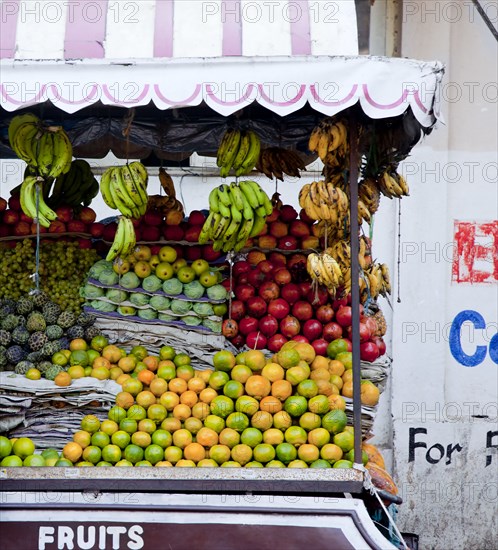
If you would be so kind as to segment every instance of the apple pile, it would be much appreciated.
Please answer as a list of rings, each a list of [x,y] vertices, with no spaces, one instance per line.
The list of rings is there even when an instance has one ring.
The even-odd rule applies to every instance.
[[[324,287],[314,289],[306,269],[306,256],[298,253],[287,256],[278,252],[272,252],[267,257],[265,253],[253,250],[247,255],[247,260],[236,262],[233,267],[233,279],[232,284],[235,299],[231,302],[230,318],[225,321],[223,333],[237,347],[247,346],[252,349],[267,349],[276,354],[287,341],[292,340],[311,344],[318,355],[325,355],[330,342],[342,338],[351,344],[351,327],[352,321],[351,296],[333,299]],[[372,362],[386,352],[384,340],[379,336],[377,324],[374,318],[365,315],[360,304],[360,322],[361,360]]]
[[[96,218],[96,214],[94,210],[88,207],[82,207],[74,208],[67,206],[60,206],[55,211],[58,217],[56,220],[52,222],[49,228],[40,227],[40,233],[75,233],[88,234],[94,237],[102,236],[102,232],[105,226],[95,222]],[[24,213],[21,208],[19,195],[12,195],[7,202],[4,198],[0,198],[0,237],[7,237],[12,236],[25,237],[31,235],[36,234],[36,225],[31,218]],[[88,242],[82,243],[84,248],[90,248],[90,243],[89,239],[80,239]]]
[[[275,208],[270,216],[267,217],[267,222],[260,234],[247,242],[246,247],[257,247],[270,250],[276,249],[285,250],[313,249],[319,247],[318,227],[314,220],[308,217],[303,209],[299,213],[290,205],[284,205],[279,208]]]

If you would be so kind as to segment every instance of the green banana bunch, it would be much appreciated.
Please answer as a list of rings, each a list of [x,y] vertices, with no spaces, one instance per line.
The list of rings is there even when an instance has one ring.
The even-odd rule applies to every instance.
[[[199,244],[203,244],[213,240],[213,249],[225,252],[233,251],[238,252],[244,247],[248,239],[259,234],[265,225],[267,216],[271,214],[273,209],[269,198],[257,183],[253,181],[243,181],[238,184],[232,182],[230,185],[223,184],[212,190],[209,196],[209,202],[210,212],[205,222],[199,237]]]
[[[128,257],[134,249],[136,245],[136,236],[133,224],[130,218],[122,216],[119,219],[114,241],[106,257],[106,261],[113,261],[116,257],[124,258]]]
[[[71,163],[71,167],[68,172],[57,177],[53,190],[49,198],[50,205],[54,207],[64,204],[71,206],[78,206],[82,204],[85,206],[89,206],[98,193],[99,189],[99,184],[92,172],[90,165],[85,161],[81,159],[76,159]]]
[[[229,175],[230,170],[234,170],[236,177],[249,174],[256,164],[259,158],[261,148],[261,144],[257,135],[252,131],[242,131],[234,129],[229,129],[223,137],[217,155],[217,164],[220,168],[220,173],[221,177],[225,178]]]
[[[112,209],[119,209],[122,214],[126,217],[133,218],[139,218],[145,214],[147,208],[148,198],[147,191],[148,175],[145,166],[139,162],[134,162],[121,167],[112,167],[106,170],[101,178],[100,189],[102,195],[105,203]]]
[[[39,222],[43,227],[48,228],[53,220],[54,221],[57,217],[56,213],[45,203],[43,192],[43,187],[44,179],[38,176],[27,176],[24,180],[21,186],[20,195],[20,201],[23,212],[34,220],[38,219]]]
[[[9,125],[8,133],[10,145],[18,157],[23,160],[39,175],[45,179],[53,179],[69,171],[72,158],[72,146],[68,136],[61,126],[44,126],[42,121],[32,114],[28,113],[13,118]]]

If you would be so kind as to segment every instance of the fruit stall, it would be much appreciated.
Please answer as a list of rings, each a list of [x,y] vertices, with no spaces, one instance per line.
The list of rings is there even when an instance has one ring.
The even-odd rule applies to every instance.
[[[341,548],[407,548],[386,509],[401,503],[380,451],[370,443],[372,427],[391,367],[382,307],[388,307],[391,284],[388,266],[375,256],[374,220],[381,198],[399,200],[410,192],[398,166],[422,138],[431,132],[439,117],[437,97],[443,70],[441,63],[353,56],[307,55],[290,57],[216,57],[120,62],[1,61],[3,94],[0,133],[0,158],[24,161],[22,178],[0,200],[0,490],[4,492],[1,533],[13,544],[24,529],[28,547],[98,548],[153,548],[157,537],[168,537],[173,547],[233,547],[233,536],[248,548],[256,532],[268,547],[284,540]],[[176,171],[201,172],[188,163],[193,154],[210,160],[202,208],[186,212]],[[293,200],[284,205],[279,191],[293,189]],[[111,151],[116,159],[111,165],[100,162]],[[76,83],[65,96],[63,82]],[[21,90],[40,89],[32,98]],[[131,79],[137,87],[129,97]],[[34,518],[26,523],[26,508]]]

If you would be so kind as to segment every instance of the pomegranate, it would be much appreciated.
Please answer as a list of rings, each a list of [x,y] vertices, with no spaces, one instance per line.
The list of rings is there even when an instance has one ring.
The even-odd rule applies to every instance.
[[[259,329],[266,337],[270,337],[277,333],[279,326],[277,319],[273,315],[268,314],[264,316],[259,320]]]
[[[246,345],[251,349],[265,349],[267,344],[267,338],[259,331],[253,331],[247,335],[246,340]]]
[[[298,301],[301,297],[301,292],[300,288],[297,284],[289,283],[284,285],[281,289],[280,295],[288,304],[292,305]]]
[[[311,344],[313,347],[317,355],[325,356],[326,358],[327,354],[327,349],[328,343],[325,339],[319,338],[321,339],[314,340]]]
[[[275,270],[273,276],[274,281],[279,285],[284,285],[290,283],[292,279],[291,274],[288,269],[284,267],[280,267]]]
[[[289,304],[285,300],[281,298],[277,298],[277,299],[270,301],[267,309],[268,313],[277,319],[280,320],[287,316],[290,312],[290,308]]]
[[[202,212],[197,210],[193,210],[190,214],[188,221],[189,225],[203,225],[205,221],[206,217],[205,216]]]
[[[274,208],[272,212],[266,219],[267,224],[274,222],[278,220],[280,215],[280,211],[278,209]]]
[[[305,267],[307,262],[307,258],[305,255],[301,254],[294,254],[288,259],[287,264],[288,269],[290,269],[298,264],[302,263]]]
[[[278,240],[277,247],[282,250],[297,250],[299,246],[299,242],[297,238],[291,235],[290,235],[283,237]]]
[[[301,293],[302,296],[305,297],[309,294],[312,288],[312,286],[311,282],[307,280],[308,281],[300,282],[298,286],[299,286]]]
[[[331,322],[326,324],[323,328],[323,335],[322,333],[323,338],[329,342],[337,339],[342,338],[343,330],[339,323]]]
[[[274,268],[274,265],[268,260],[264,260],[258,264],[257,269],[266,275],[267,274],[272,272]]]
[[[352,312],[350,306],[340,306],[336,313],[336,319],[337,323],[341,325],[342,327],[346,327],[351,326],[352,320]]]
[[[143,240],[147,242],[156,242],[159,240],[160,236],[160,230],[158,226],[148,225],[150,226],[143,226],[140,228],[142,240]]]
[[[301,209],[299,213],[299,218],[304,222],[309,225],[313,225],[315,221],[307,215],[305,209]]]
[[[342,298],[340,299],[335,299],[332,304],[333,309],[336,311],[342,306],[346,306],[348,305],[347,298]]]
[[[322,323],[315,319],[309,319],[304,323],[303,328],[303,334],[309,341],[313,341],[317,339],[321,338],[323,330]]]
[[[54,211],[57,215],[58,220],[62,222],[69,222],[73,217],[73,213],[72,209],[68,206],[61,206]]]
[[[14,225],[13,235],[18,236],[26,236],[30,234],[31,232],[31,224],[25,221],[21,221]]]
[[[238,277],[242,274],[251,271],[251,266],[248,262],[244,261],[239,261],[239,262],[234,263],[232,272],[234,277]]]
[[[278,286],[275,282],[267,281],[260,286],[259,291],[259,296],[267,302],[269,302],[278,298],[280,293],[280,290]]]
[[[311,289],[307,294],[307,300],[314,306],[319,306],[327,304],[329,300],[329,296],[328,292],[326,288],[322,286],[319,286],[315,289]]]
[[[286,337],[279,333],[274,335],[268,339],[267,344],[268,350],[272,351],[273,353],[277,353],[281,348],[288,340]]]
[[[331,322],[334,316],[334,311],[330,304],[326,304],[324,305],[320,305],[316,311],[315,314],[317,320],[324,324]]]
[[[162,232],[165,238],[170,241],[179,241],[183,240],[184,236],[184,232],[182,228],[178,225],[164,225],[162,228]]]
[[[382,337],[376,336],[375,336],[370,340],[378,347],[379,351],[379,356],[385,355],[386,351],[386,345]]]
[[[235,337],[231,339],[231,342],[235,347],[240,348],[245,344],[245,337],[241,334],[240,333],[235,336]]]
[[[2,212],[6,210],[7,206],[7,202],[4,198],[0,197],[0,212]]]
[[[269,256],[269,260],[276,266],[285,266],[287,262],[287,259],[285,255],[279,252],[272,252]]]
[[[86,207],[82,207],[78,216],[78,218],[86,224],[89,224],[95,222],[96,218],[96,214],[94,210],[92,208]]]
[[[185,258],[189,261],[194,261],[201,258],[202,256],[202,248],[199,246],[188,246],[190,247],[185,247]]]
[[[363,316],[362,320],[368,328],[372,336],[377,332],[378,328],[378,326],[376,320],[372,317],[367,316]]]
[[[198,243],[199,236],[202,230],[202,225],[196,225],[190,227],[186,229],[184,237],[184,239],[188,242]]]
[[[289,205],[283,205],[280,210],[280,218],[283,222],[287,223],[291,222],[297,218],[298,217],[298,213],[294,208],[293,206]]]
[[[265,279],[265,274],[261,271],[257,269],[253,269],[253,270],[247,273],[247,277],[248,283],[257,288],[262,284]]]
[[[231,306],[231,316],[233,320],[238,321],[239,321],[245,316],[246,310],[245,306],[243,301],[238,300],[233,300]]]
[[[267,309],[267,304],[264,299],[259,296],[255,296],[248,299],[246,303],[248,314],[252,316],[257,318],[261,318],[266,313]]]
[[[207,244],[203,246],[203,250],[202,254],[204,259],[209,262],[211,262],[215,261],[221,257],[223,252],[219,251],[215,251],[212,245],[211,244]]]
[[[160,226],[161,225],[163,221],[163,217],[162,213],[156,210],[148,210],[143,217],[143,221],[144,221],[146,225],[156,226]]]
[[[84,233],[86,229],[85,224],[83,221],[77,220],[71,220],[66,224],[67,230],[68,232],[79,233]]]
[[[9,199],[8,200],[8,205],[11,210],[20,211],[21,209],[20,198],[20,194],[14,194],[16,195],[11,195]]]
[[[370,340],[372,335],[368,327],[365,323],[360,322],[359,329],[360,338],[360,342],[366,342]],[[350,325],[347,329],[347,332],[349,339],[352,339],[352,328]]]
[[[92,247],[92,243],[91,239],[82,238],[78,238],[80,239],[77,239],[79,248],[84,249],[91,249]]]
[[[223,321],[222,328],[222,334],[227,338],[234,338],[238,333],[238,326],[237,322],[233,319],[227,319]]]
[[[291,338],[299,334],[301,326],[298,319],[291,315],[288,315],[280,321],[280,331],[286,338]]]
[[[278,239],[279,239],[288,235],[288,229],[289,229],[287,224],[280,221],[275,221],[269,225],[269,234]]]
[[[367,341],[369,342],[364,342],[360,344],[360,357],[362,361],[372,362],[376,360],[380,355],[379,349],[375,343],[371,341]]]
[[[292,338],[293,341],[296,341],[300,343],[309,343],[308,337],[307,339],[304,335],[297,335]]]
[[[20,222],[24,222],[29,224],[33,223],[33,218],[32,218],[28,216],[23,212],[21,211],[19,215],[19,220]]]
[[[242,319],[241,319],[239,323],[239,332],[242,334],[247,336],[250,333],[257,330],[258,328],[258,324],[259,324],[257,319],[250,317],[246,317]]]
[[[249,299],[255,296],[255,289],[252,285],[248,284],[242,284],[236,286],[234,290],[235,295],[236,299],[245,302]]]
[[[292,310],[292,315],[296,317],[300,321],[307,321],[313,317],[313,309],[311,305],[307,302],[303,301],[298,301],[293,305]]]

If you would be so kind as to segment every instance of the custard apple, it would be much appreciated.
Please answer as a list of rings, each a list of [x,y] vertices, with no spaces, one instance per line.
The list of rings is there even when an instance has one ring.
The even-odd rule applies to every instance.
[[[45,332],[49,340],[57,340],[63,336],[64,335],[64,331],[63,330],[60,326],[56,325],[48,325]]]
[[[82,312],[78,317],[77,320],[77,324],[83,327],[88,327],[92,326],[95,322],[96,319],[95,316],[86,312]]]
[[[48,342],[48,338],[45,333],[40,331],[36,331],[31,334],[28,341],[29,346],[32,351],[38,351],[42,350],[43,346]]]
[[[66,336],[72,340],[80,338],[84,338],[85,331],[84,331],[83,327],[82,327],[78,325],[74,325],[66,331]]]
[[[61,313],[61,307],[57,304],[53,302],[48,302],[43,305],[42,310],[43,316],[47,324],[55,324],[58,318]]]
[[[36,364],[36,368],[43,374],[51,367],[52,367],[52,363],[49,361],[41,361]]]
[[[6,353],[6,357],[8,361],[14,365],[26,359],[28,354],[25,349],[18,345],[14,345],[7,349]]]
[[[58,341],[51,341],[47,343],[46,343],[41,350],[41,352],[44,356],[51,357],[56,353],[62,349]]]
[[[25,375],[28,371],[29,369],[34,368],[36,368],[34,364],[26,360],[19,362],[15,367],[14,372],[17,374],[21,375]]]
[[[94,326],[92,326],[85,329],[85,338],[89,343],[94,337],[102,335],[102,331],[98,328]]]
[[[57,324],[63,329],[67,329],[73,326],[76,322],[76,316],[73,312],[66,310],[68,311],[63,311],[59,316],[57,320]]]
[[[12,341],[18,344],[23,345],[27,343],[30,336],[30,334],[26,327],[22,326],[18,326],[13,330],[12,335]]]
[[[0,345],[7,346],[10,344],[12,337],[11,332],[6,330],[0,329]]]
[[[64,370],[63,368],[57,365],[51,365],[45,372],[45,378],[53,381],[58,374]]]
[[[19,320],[18,316],[12,313],[9,313],[3,320],[1,324],[2,329],[10,332],[19,325]]]
[[[49,301],[49,296],[43,291],[36,291],[32,296],[32,300],[34,304],[34,306],[40,309],[42,308],[45,303]]]
[[[46,328],[46,323],[44,318],[42,314],[38,312],[32,312],[29,316],[27,320],[26,327],[30,332],[44,331]]]

